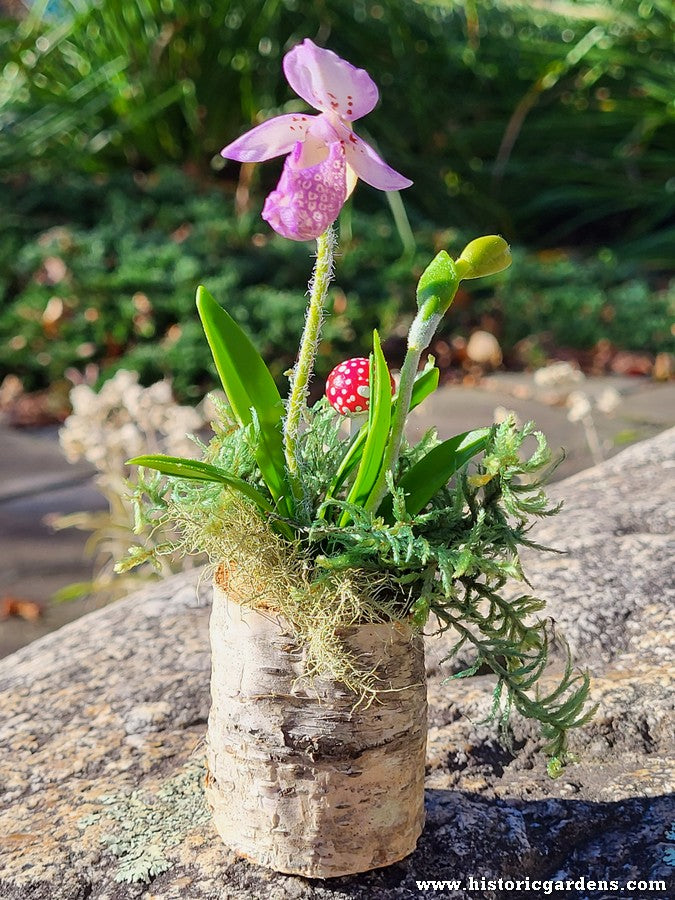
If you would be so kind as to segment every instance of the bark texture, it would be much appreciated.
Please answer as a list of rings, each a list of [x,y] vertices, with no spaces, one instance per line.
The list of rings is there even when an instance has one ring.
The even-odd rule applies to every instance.
[[[424,773],[427,715],[423,641],[403,624],[358,626],[345,633],[345,641],[365,667],[375,669],[383,691],[371,706],[354,708],[355,697],[336,682],[316,679],[310,686],[302,678],[303,656],[280,617],[240,607],[216,584],[210,628],[212,652],[212,701],[207,734],[207,795],[217,829],[225,843],[240,854],[278,871],[320,878],[363,872],[399,861],[414,850],[424,824]]]

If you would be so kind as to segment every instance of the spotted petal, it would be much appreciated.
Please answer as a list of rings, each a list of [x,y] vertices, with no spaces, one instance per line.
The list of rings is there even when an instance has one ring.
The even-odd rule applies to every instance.
[[[337,129],[345,147],[347,164],[356,174],[359,178],[375,188],[385,191],[394,191],[403,189],[411,186],[413,182],[386,164],[370,145],[344,126],[337,125]]]
[[[290,152],[298,142],[304,139],[315,117],[297,113],[282,115],[271,119],[253,128],[221,150],[222,157],[244,162],[261,162]]]
[[[372,111],[378,100],[378,89],[366,71],[355,67],[330,50],[319,48],[311,40],[307,39],[287,53],[283,61],[283,67],[288,83],[298,95],[313,107],[324,112],[331,112],[348,121],[357,119]]]
[[[287,157],[277,188],[268,195],[261,215],[279,234],[290,239],[301,241],[317,238],[337,217],[346,197],[346,170],[344,146],[337,140],[329,145],[327,157],[321,162],[305,168],[299,168],[303,148],[301,143],[297,143],[292,153]]]

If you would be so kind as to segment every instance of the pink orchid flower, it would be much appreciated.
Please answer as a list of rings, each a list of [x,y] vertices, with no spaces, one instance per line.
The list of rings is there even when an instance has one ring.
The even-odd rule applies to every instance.
[[[351,122],[371,112],[378,100],[378,89],[366,71],[353,66],[331,51],[317,47],[311,40],[307,39],[284,55],[283,68],[287,81],[300,97],[319,111],[319,115],[287,114],[273,118],[254,128],[224,148],[220,155],[241,162],[259,162],[288,153],[277,188],[266,199],[262,216],[281,236],[300,241],[317,238],[334,221],[358,177],[379,190],[394,191],[409,187],[412,182],[388,166],[368,144],[353,133]]]

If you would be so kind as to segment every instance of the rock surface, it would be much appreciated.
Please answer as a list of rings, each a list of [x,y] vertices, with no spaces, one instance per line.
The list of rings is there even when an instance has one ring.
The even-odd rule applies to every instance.
[[[566,551],[566,555],[529,554],[525,570],[573,647],[578,661],[594,673],[593,696],[600,708],[594,720],[573,737],[579,760],[554,781],[547,776],[534,729],[521,719],[514,722],[515,757],[499,744],[493,728],[480,724],[490,704],[492,681],[485,676],[443,685],[442,640],[430,638],[428,652],[430,719],[427,786],[427,825],[416,852],[400,864],[365,875],[318,882],[271,873],[234,856],[219,842],[204,804],[202,789],[202,742],[209,705],[208,590],[193,572],[159,583],[36,642],[0,662],[0,896],[5,900],[203,900],[307,898],[401,898],[447,896],[466,899],[544,897],[544,889],[512,889],[508,882],[535,878],[571,880],[570,890],[552,895],[578,898],[665,898],[675,862],[675,805],[672,799],[672,650],[672,539],[675,430],[669,431],[550,489],[552,497],[565,500],[564,511],[538,528],[538,540]],[[417,881],[460,879],[462,888],[422,888]],[[616,890],[586,888],[580,879],[618,881]],[[507,880],[503,890],[479,883],[481,878]],[[625,886],[633,879],[646,883],[633,891]]]

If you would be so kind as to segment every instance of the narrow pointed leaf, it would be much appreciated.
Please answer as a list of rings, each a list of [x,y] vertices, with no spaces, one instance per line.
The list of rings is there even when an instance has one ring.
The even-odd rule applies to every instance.
[[[334,497],[346,479],[358,464],[362,456],[368,432],[368,424],[366,421],[349,447],[342,460],[331,485],[326,495],[326,500]],[[435,391],[438,385],[440,372],[438,368],[432,367],[420,372],[414,382],[410,408],[412,410],[431,394]],[[392,399],[392,416],[397,400],[396,395]]]
[[[242,427],[248,427],[253,421],[253,410],[257,422],[254,454],[262,475],[273,497],[285,511],[289,511],[290,492],[287,485],[281,426],[283,414],[283,404],[277,387],[264,361],[246,334],[203,286],[197,289],[197,307],[221,382],[235,417]]]
[[[219,467],[199,461],[159,454],[155,455],[144,455],[132,458],[126,462],[130,465],[137,465],[154,469],[166,475],[205,482],[220,483],[239,492],[255,503],[261,509],[267,512],[274,512],[274,508],[266,497],[262,493],[242,479],[231,475]]]
[[[251,409],[254,406],[260,421],[280,422],[284,411],[281,398],[272,376],[260,355],[246,334],[204,287],[200,286],[197,291],[197,306],[218,373],[234,414],[241,425],[246,426],[252,422]]]
[[[432,498],[450,479],[456,472],[476,455],[485,449],[489,435],[490,429],[485,428],[463,433],[447,440],[435,447],[405,473],[397,484],[406,494],[406,508],[409,514],[414,516],[422,510]],[[385,498],[378,512],[387,519],[391,517],[392,509],[391,496]]]
[[[389,371],[381,348],[378,332],[374,331],[374,347],[370,367],[370,405],[365,442],[356,476],[347,498],[347,502],[360,506],[364,505],[376,481],[383,463],[384,452],[389,434],[391,419],[391,389]],[[345,512],[339,522],[344,526],[350,519],[349,513]]]

